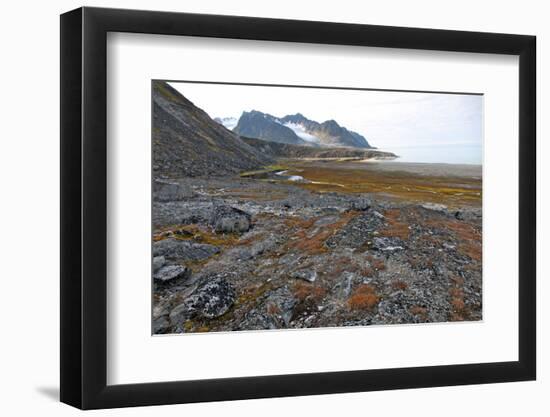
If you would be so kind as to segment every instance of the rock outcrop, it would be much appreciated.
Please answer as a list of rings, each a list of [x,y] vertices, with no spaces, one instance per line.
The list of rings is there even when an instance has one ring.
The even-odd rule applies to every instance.
[[[233,287],[223,276],[206,276],[201,282],[190,296],[186,298],[184,302],[173,309],[170,314],[170,321],[173,326],[180,327],[188,320],[198,317],[209,319],[217,318],[227,312],[233,304],[235,300],[235,292]]]
[[[190,198],[194,196],[193,190],[188,186],[182,184],[156,179],[153,184],[153,197],[154,201],[164,202],[175,201],[181,201]]]
[[[153,256],[157,257],[161,256],[167,259],[178,259],[184,261],[195,261],[205,259],[219,252],[220,251],[218,247],[208,244],[198,243],[186,240],[180,240],[172,238],[168,238],[153,243]]]
[[[251,216],[247,213],[241,210],[228,206],[223,205],[215,207],[212,219],[212,225],[217,233],[242,233],[248,231],[250,227]]]

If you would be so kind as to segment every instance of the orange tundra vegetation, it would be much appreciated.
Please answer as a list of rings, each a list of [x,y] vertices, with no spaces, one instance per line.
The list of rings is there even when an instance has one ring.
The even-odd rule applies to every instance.
[[[376,295],[375,290],[373,287],[367,284],[362,284],[356,288],[351,296],[348,300],[348,305],[351,310],[371,310],[377,305],[380,300],[380,298]]]
[[[392,288],[396,290],[405,290],[408,288],[408,284],[405,282],[401,280],[396,280],[391,283]]]
[[[348,212],[341,216],[339,220],[333,223],[324,226],[312,236],[308,236],[307,232],[314,222],[315,221],[293,221],[287,225],[297,226],[299,229],[294,236],[296,239],[288,244],[289,249],[295,249],[310,254],[319,254],[328,251],[324,244],[326,240],[349,222],[352,218],[356,216],[356,213]]]
[[[293,287],[293,294],[296,299],[300,301],[303,301],[307,299],[310,299],[317,302],[321,300],[326,294],[326,289],[322,287],[310,284],[303,283],[298,281]]]
[[[452,312],[450,315],[450,321],[461,321],[465,320],[469,316],[469,312],[465,305],[464,296],[464,292],[461,287],[465,281],[462,277],[456,276],[451,279],[453,286],[449,289],[450,303],[452,307]]]
[[[375,258],[371,255],[370,254],[367,258],[367,259],[374,270],[379,271],[384,270],[386,267],[384,261],[381,259],[377,259]]]
[[[421,306],[415,305],[409,309],[409,311],[412,315],[420,317],[422,320],[426,320],[427,318],[427,308]]]
[[[400,213],[400,209],[391,209],[385,211],[385,216],[388,223],[387,227],[381,231],[380,235],[384,237],[395,237],[399,238],[406,241],[409,237],[410,230],[409,232],[408,224],[403,222],[399,221]]]
[[[473,260],[478,261],[482,261],[482,255],[481,232],[471,225],[457,220],[432,220],[426,223],[441,230],[447,230],[456,237],[459,242],[458,247],[459,252],[469,257]]]

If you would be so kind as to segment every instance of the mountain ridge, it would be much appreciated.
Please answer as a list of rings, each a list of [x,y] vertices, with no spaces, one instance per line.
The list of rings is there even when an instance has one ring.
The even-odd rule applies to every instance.
[[[349,147],[369,149],[374,149],[365,137],[342,126],[332,119],[320,123],[316,121],[309,119],[300,113],[285,116],[280,118],[257,110],[253,110],[249,112],[243,112],[236,125],[232,127],[221,118],[216,118],[217,121],[236,133],[240,135],[274,142],[298,145],[305,145],[339,147]]]

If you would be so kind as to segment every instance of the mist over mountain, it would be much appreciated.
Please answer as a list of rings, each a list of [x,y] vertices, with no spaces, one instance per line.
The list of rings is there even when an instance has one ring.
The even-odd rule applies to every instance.
[[[304,145],[338,147],[352,147],[368,149],[372,148],[366,138],[359,134],[339,125],[335,120],[330,120],[320,123],[309,119],[299,113],[278,118],[269,114],[253,110],[249,112],[243,112],[235,126],[235,118],[216,118],[215,120],[242,136],[280,143],[299,145]]]

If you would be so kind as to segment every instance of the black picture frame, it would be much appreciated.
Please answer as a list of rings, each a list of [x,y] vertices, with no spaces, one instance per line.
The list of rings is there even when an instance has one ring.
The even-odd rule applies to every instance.
[[[94,8],[84,7],[61,15],[61,348],[61,401],[82,409],[89,409],[321,394],[534,380],[536,376],[536,118],[536,38],[531,36],[349,24],[145,11]],[[107,272],[107,182],[106,41],[108,32],[120,32],[328,44],[517,55],[519,59],[519,307],[519,361],[470,364],[233,378],[107,386]]]

